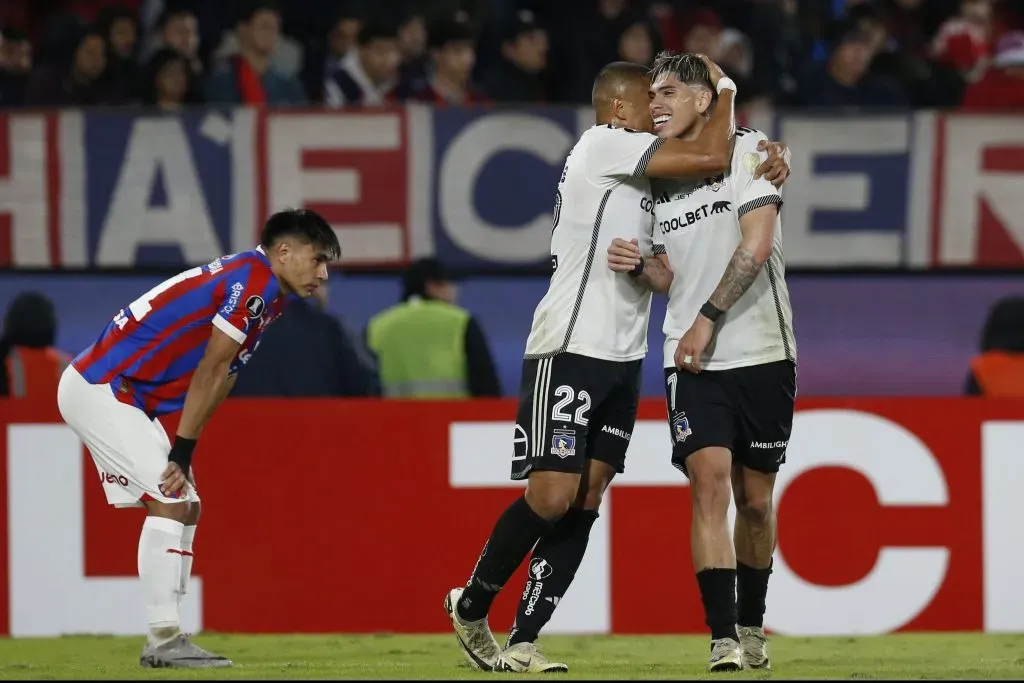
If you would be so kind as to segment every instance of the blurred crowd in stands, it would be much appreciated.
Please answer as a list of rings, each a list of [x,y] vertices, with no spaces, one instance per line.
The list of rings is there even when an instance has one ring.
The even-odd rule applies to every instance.
[[[714,57],[739,84],[740,105],[749,109],[765,106],[876,109],[919,107],[1013,110],[1024,107],[1024,0],[286,0],[4,0],[0,5],[0,107],[140,104],[171,111],[193,104],[323,104],[329,107],[376,106],[399,102],[425,102],[437,105],[563,103],[588,103],[592,79],[602,65],[616,59],[649,63],[660,49],[702,52]]]

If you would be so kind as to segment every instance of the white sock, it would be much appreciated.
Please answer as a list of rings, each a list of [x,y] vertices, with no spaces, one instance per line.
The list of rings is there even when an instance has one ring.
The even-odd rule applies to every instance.
[[[179,593],[179,606],[186,593],[191,574],[194,559],[193,546],[197,525],[184,525],[181,543],[181,549],[182,553],[181,562],[181,575]]]
[[[182,561],[181,543],[184,527],[182,523],[166,518],[147,516],[140,537],[138,553],[138,570],[145,596],[151,644],[157,645],[174,637],[180,630],[178,603],[178,592],[181,583]]]

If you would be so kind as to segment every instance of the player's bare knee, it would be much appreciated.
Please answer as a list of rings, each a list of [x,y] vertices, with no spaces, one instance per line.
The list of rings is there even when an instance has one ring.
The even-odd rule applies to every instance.
[[[186,524],[191,512],[191,504],[187,501],[172,503],[165,503],[160,501],[148,500],[145,504],[150,516],[159,517],[173,520],[181,523]]]
[[[727,449],[716,447],[699,450],[689,456],[686,462],[694,508],[706,514],[726,514],[732,494],[732,471],[731,454]]]
[[[769,521],[773,513],[773,505],[772,496],[762,494],[754,496],[747,496],[745,500],[741,503],[737,500],[737,512],[742,515],[749,525],[760,526],[766,525]]]
[[[554,522],[562,518],[571,506],[576,498],[580,485],[581,476],[576,474],[559,472],[532,472],[529,477],[525,498],[529,506],[537,515],[550,522]]]

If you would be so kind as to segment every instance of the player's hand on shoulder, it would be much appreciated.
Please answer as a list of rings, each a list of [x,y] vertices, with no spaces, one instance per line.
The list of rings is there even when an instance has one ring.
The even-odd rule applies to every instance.
[[[765,140],[760,140],[757,149],[762,152],[768,151],[768,158],[755,170],[754,179],[763,177],[770,182],[777,188],[782,186],[789,176],[791,172],[790,162],[791,156],[790,150],[784,143]]]
[[[717,88],[718,84],[721,79],[727,76],[719,65],[704,54],[698,54],[698,57],[708,66],[712,85]]]
[[[629,241],[619,238],[615,238],[607,250],[608,264],[610,269],[616,272],[630,272],[639,264],[642,257],[637,238]]]
[[[166,497],[176,498],[188,483],[188,478],[177,463],[171,461],[164,471],[161,478],[160,490]]]

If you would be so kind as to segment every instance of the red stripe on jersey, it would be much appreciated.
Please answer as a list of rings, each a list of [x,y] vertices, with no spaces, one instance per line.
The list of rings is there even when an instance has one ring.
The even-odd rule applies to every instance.
[[[101,379],[99,383],[103,384],[111,382],[141,358],[153,350],[174,333],[184,327],[202,319],[212,317],[211,308],[214,313],[217,309],[210,305],[190,316],[179,320],[174,324],[164,330],[151,342],[134,353],[113,369],[107,372]]]

